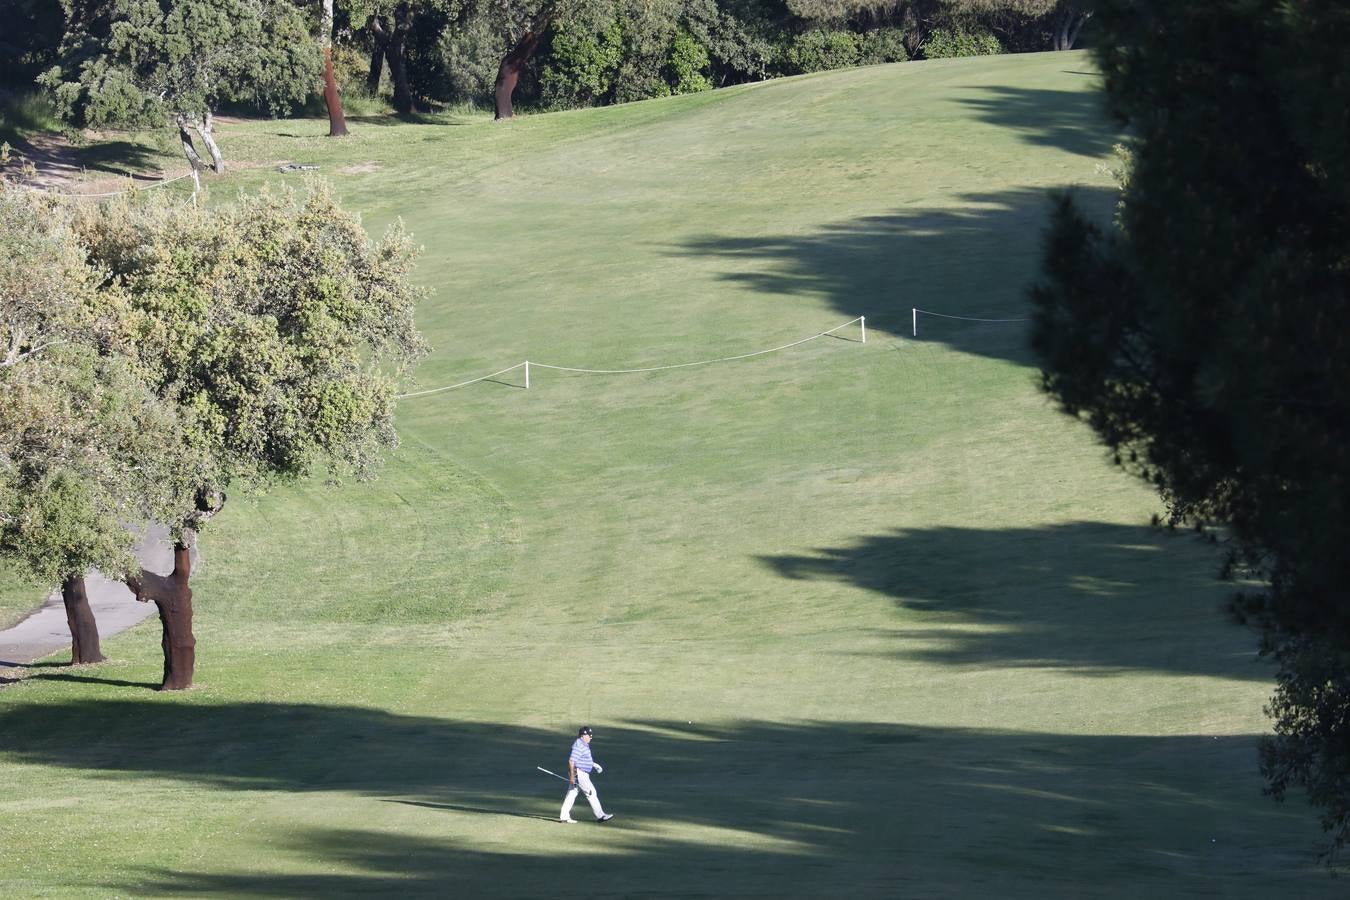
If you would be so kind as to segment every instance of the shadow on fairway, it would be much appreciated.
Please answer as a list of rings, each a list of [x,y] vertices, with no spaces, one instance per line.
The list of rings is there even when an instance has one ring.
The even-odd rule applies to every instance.
[[[897,657],[945,665],[1059,667],[1087,675],[1105,675],[1129,669],[1266,680],[1273,678],[1269,666],[1256,658],[1257,641],[1249,630],[1227,622],[1223,607],[1233,588],[1215,579],[1219,552],[1188,533],[1107,523],[1077,522],[1041,528],[1007,529],[923,528],[861,538],[853,546],[817,549],[812,555],[761,556],[760,560],[785,578],[846,582],[895,599],[902,621],[886,635],[894,639]],[[1189,641],[1185,628],[1205,636]]]
[[[1098,160],[1107,154],[1120,138],[1105,111],[1103,94],[1097,91],[1065,91],[994,86],[977,89],[980,95],[959,101],[986,123],[1016,132],[1023,140],[1034,145],[1053,147]]]
[[[721,277],[763,295],[769,303],[800,295],[825,296],[844,317],[866,316],[868,328],[913,341],[912,307],[938,314],[984,319],[1017,319],[1030,315],[1026,291],[1039,276],[1041,239],[1049,207],[1048,193],[1037,188],[996,193],[963,195],[942,208],[909,208],[832,224],[805,235],[739,237],[709,236],[690,241],[673,252],[701,258],[723,258],[736,262],[736,270]],[[920,314],[917,341],[943,343],[963,352],[1032,365],[1027,323],[981,323]],[[1083,210],[1108,220],[1117,196],[1114,190],[1082,187],[1073,194]]]
[[[597,748],[608,769],[597,785],[614,822],[568,826],[526,820],[556,816],[561,792],[533,766],[563,758],[569,735],[510,725],[394,715],[366,708],[264,703],[201,704],[165,697],[14,705],[0,713],[0,752],[11,762],[200,782],[220,790],[345,793],[422,807],[427,830],[443,834],[444,816],[471,815],[455,832],[472,836],[478,816],[509,817],[486,845],[363,829],[358,822],[335,822],[331,828],[278,822],[252,836],[303,868],[358,870],[337,875],[223,870],[206,862],[202,871],[149,870],[98,883],[102,889],[136,895],[324,896],[372,893],[452,893],[457,896],[636,895],[889,896],[1023,891],[1050,882],[1125,896],[1152,880],[1217,891],[1263,882],[1256,876],[1293,875],[1309,863],[1315,822],[1302,808],[1280,808],[1259,796],[1252,737],[1126,737],[912,727],[870,722],[735,722],[713,725],[639,721],[597,727]]]
[[[32,156],[41,169],[66,172],[74,178],[81,170],[127,177],[137,183],[156,183],[163,177],[157,171],[149,175],[146,170],[157,170],[166,162],[161,155],[140,144],[122,140],[110,140],[105,142],[101,141],[71,147],[68,156],[64,154],[57,160],[42,151],[37,151],[25,141],[20,141],[15,147],[21,154]],[[168,164],[186,171],[187,160],[180,156]]]

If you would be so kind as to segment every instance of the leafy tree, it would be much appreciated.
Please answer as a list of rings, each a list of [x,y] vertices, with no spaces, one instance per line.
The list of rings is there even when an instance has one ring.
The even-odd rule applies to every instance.
[[[84,572],[93,565],[120,571],[129,562],[132,534],[123,526],[148,519],[168,505],[165,493],[175,481],[164,472],[163,442],[152,445],[141,437],[171,421],[172,415],[149,394],[125,360],[100,358],[91,348],[100,338],[99,322],[89,313],[102,275],[88,264],[66,208],[19,188],[0,184],[0,342],[5,347],[0,363],[0,560],[36,579],[62,588],[72,639],[72,662],[85,663],[102,660],[96,624],[84,590]]]
[[[1227,570],[1265,581],[1265,591],[1240,598],[1235,609],[1263,628],[1264,648],[1279,662],[1277,692],[1268,708],[1276,733],[1261,746],[1261,766],[1276,799],[1300,785],[1319,808],[1334,849],[1350,839],[1350,595],[1350,331],[1350,86],[1341,52],[1350,36],[1350,9],[1336,0],[1262,0],[1216,4],[1141,4],[1132,0],[1105,0],[1098,7],[1102,38],[1097,53],[1111,110],[1135,138],[1118,228],[1106,231],[1061,198],[1048,239],[1042,279],[1031,295],[1037,310],[1033,342],[1044,363],[1044,387],[1069,413],[1087,420],[1126,468],[1156,484],[1175,523],[1216,523],[1231,537]]]
[[[173,487],[185,483],[177,469],[187,464],[191,453],[170,451],[177,431],[174,409],[148,391],[128,358],[102,355],[87,345],[65,344],[28,362],[0,372],[0,519],[0,561],[29,577],[61,588],[72,638],[72,664],[102,661],[98,630],[84,587],[84,575],[91,566],[116,574],[134,566],[132,528],[142,527],[174,507]]]
[[[451,75],[443,69],[445,57],[440,48],[450,23],[467,21],[477,8],[475,0],[347,0],[343,3],[351,23],[364,23],[363,31],[369,40],[371,55],[367,84],[368,91],[372,96],[378,92],[384,66],[387,62],[393,87],[393,104],[399,115],[409,115],[420,101],[427,100],[438,83],[448,81]]]
[[[686,26],[691,34],[707,51],[710,59],[711,79],[716,86],[723,86],[768,78],[780,54],[780,45],[785,41],[784,28],[789,16],[783,4],[774,0],[689,0],[686,10]]]
[[[190,686],[195,662],[188,546],[206,518],[222,505],[226,489],[256,489],[325,469],[332,475],[366,477],[397,442],[393,419],[396,384],[424,349],[413,322],[414,305],[423,293],[407,280],[416,251],[399,226],[372,246],[356,218],[341,209],[326,190],[316,187],[305,193],[264,194],[207,210],[144,197],[124,199],[85,212],[79,226],[92,263],[108,275],[95,300],[98,313],[112,322],[105,348],[133,359],[154,396],[175,408],[181,436],[163,435],[166,445],[187,447],[195,457],[173,512],[164,519],[175,539],[175,571],[168,577],[143,573],[128,580],[140,599],[157,602],[164,630],[165,690]]]
[[[42,75],[39,81],[51,90],[60,114],[74,125],[156,127],[170,122],[177,126],[185,155],[194,168],[202,165],[188,129],[195,130],[209,150],[216,173],[224,172],[223,158],[213,136],[213,115],[222,101],[247,102],[277,112],[306,97],[320,72],[320,58],[298,8],[286,0],[177,0],[172,4],[153,0],[62,0],[68,21],[57,64]]]

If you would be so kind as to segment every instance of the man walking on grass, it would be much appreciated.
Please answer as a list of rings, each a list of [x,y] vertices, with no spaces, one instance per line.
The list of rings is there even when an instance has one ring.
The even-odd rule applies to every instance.
[[[594,732],[590,726],[582,726],[578,732],[578,736],[572,747],[568,763],[569,775],[569,788],[565,796],[560,814],[560,821],[569,824],[575,824],[577,820],[572,819],[570,814],[579,789],[586,795],[597,821],[604,822],[613,818],[612,814],[605,813],[598,798],[591,779],[591,773],[601,774],[604,768],[593,760],[590,747]]]

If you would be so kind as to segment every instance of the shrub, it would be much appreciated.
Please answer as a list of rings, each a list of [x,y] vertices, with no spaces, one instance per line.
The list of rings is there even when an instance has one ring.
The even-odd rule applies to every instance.
[[[897,28],[883,28],[863,33],[859,40],[859,57],[858,64],[865,65],[907,61],[909,57],[904,44],[904,32]]]
[[[789,74],[798,74],[849,67],[859,64],[859,36],[853,32],[815,29],[803,33],[794,37],[783,55],[784,70]]]
[[[549,108],[566,108],[591,105],[607,99],[612,91],[616,74],[623,59],[623,35],[618,22],[611,22],[600,34],[574,23],[564,22],[553,32],[550,49],[540,77],[540,92],[543,103]]]
[[[994,34],[985,28],[977,26],[950,26],[935,29],[923,46],[923,56],[928,59],[963,57],[1000,54],[1004,52],[1002,45]]]
[[[444,89],[447,99],[460,102],[491,101],[499,66],[508,49],[505,39],[493,21],[485,16],[476,16],[449,29],[442,35],[439,48],[447,78]]]
[[[676,94],[694,93],[711,89],[713,85],[707,75],[710,64],[708,51],[690,32],[682,28],[673,40],[666,69],[666,76],[672,92]]]

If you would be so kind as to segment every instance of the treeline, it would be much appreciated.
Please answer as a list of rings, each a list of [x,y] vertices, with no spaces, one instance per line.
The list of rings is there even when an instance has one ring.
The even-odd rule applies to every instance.
[[[454,104],[492,105],[499,118],[511,116],[515,106],[556,109],[627,102],[816,71],[906,60],[1072,48],[1090,14],[1082,4],[1057,0],[398,0],[231,0],[231,14],[214,21],[198,0],[0,0],[10,27],[0,41],[0,81],[11,87],[31,85],[40,77],[50,89],[72,95],[118,87],[88,77],[107,48],[154,19],[156,28],[175,13],[209,44],[212,29],[229,30],[231,18],[261,21],[257,42],[274,58],[262,60],[252,74],[253,84],[267,88],[223,98],[240,110],[268,114],[292,111],[321,97],[319,52],[331,46],[332,80],[343,99],[384,98],[403,114]],[[78,125],[81,103],[67,103]]]

